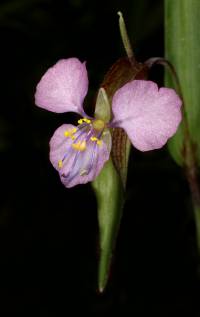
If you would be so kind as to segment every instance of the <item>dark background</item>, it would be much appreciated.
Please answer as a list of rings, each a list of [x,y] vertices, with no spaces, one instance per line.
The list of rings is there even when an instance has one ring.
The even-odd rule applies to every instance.
[[[114,313],[139,316],[143,313],[169,317],[173,313],[185,313],[189,316],[199,316],[198,303],[200,292],[199,282],[197,278],[197,256],[194,225],[189,191],[183,171],[173,162],[166,149],[147,153],[132,150],[128,178],[126,202],[109,283],[104,296],[97,293],[97,262],[98,229],[95,198],[89,184],[71,189],[65,189],[48,159],[48,142],[55,129],[63,123],[73,122],[75,117],[71,114],[54,114],[38,108],[34,105],[34,94],[36,85],[45,71],[61,58],[76,57],[83,61],[87,61],[90,83],[89,100],[92,99],[107,70],[117,59],[125,55],[119,35],[117,10],[123,12],[138,61],[143,61],[151,56],[164,56],[163,1],[137,0],[113,0],[109,1],[75,0],[56,1],[50,0],[10,0],[0,2],[0,49],[1,65],[0,69],[1,83],[0,89],[1,113],[0,121],[1,199],[0,224],[0,283],[1,287],[0,308],[2,317],[9,312],[14,316],[18,314],[29,316],[63,316],[90,313],[96,316]],[[163,73],[160,68],[154,70],[151,77],[162,84]]]

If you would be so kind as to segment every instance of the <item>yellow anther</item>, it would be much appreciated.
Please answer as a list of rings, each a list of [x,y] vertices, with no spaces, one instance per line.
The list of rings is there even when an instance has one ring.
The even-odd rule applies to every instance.
[[[76,143],[74,143],[71,145],[73,149],[78,150],[79,145],[80,147],[80,142]]]
[[[96,137],[91,137],[90,140],[97,143],[97,145],[101,146],[100,145],[102,144],[102,140],[101,140]]]
[[[65,137],[69,137],[70,135],[70,131],[65,131],[64,133]]]
[[[83,118],[83,121],[89,124],[90,122],[91,124],[91,120],[87,119],[88,118]]]
[[[80,141],[77,143],[73,143],[72,145],[73,149],[77,150],[78,151],[84,151],[86,148],[86,141],[85,140],[81,142]]]
[[[77,128],[73,128],[71,131],[72,135],[73,134],[77,132]]]
[[[84,122],[90,124],[91,122],[92,121],[86,118],[83,118],[78,120],[78,124],[82,124]]]
[[[72,140],[75,140],[76,138],[73,134],[71,137]]]
[[[66,130],[64,133],[65,136],[68,137],[72,137],[70,138],[74,139],[74,136],[72,136],[75,132],[76,134],[77,128],[74,128],[70,130]]]
[[[58,167],[61,168],[62,168],[63,164],[62,160],[59,160],[58,163]]]
[[[98,138],[96,137],[91,137],[90,140],[94,142],[94,141],[98,141]]]
[[[80,145],[80,151],[84,151],[86,148],[86,141],[83,141]]]

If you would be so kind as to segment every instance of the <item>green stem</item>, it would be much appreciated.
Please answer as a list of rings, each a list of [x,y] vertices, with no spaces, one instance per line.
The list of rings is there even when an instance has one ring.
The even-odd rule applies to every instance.
[[[198,182],[198,177],[197,168],[196,164],[192,161],[186,170],[187,179],[189,184],[192,197],[193,206],[194,212],[195,221],[196,229],[196,233],[197,245],[199,253],[200,255],[200,190]],[[191,149],[189,145],[187,149],[188,150],[191,152]],[[191,158],[191,156],[189,153],[189,158]]]
[[[200,250],[200,207],[199,205],[195,205],[193,204],[195,218],[196,226],[196,230],[197,242],[198,250]]]

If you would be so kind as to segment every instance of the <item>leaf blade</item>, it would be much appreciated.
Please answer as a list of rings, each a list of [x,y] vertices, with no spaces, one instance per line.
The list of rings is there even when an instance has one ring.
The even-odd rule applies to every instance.
[[[199,123],[200,113],[200,108],[199,104],[200,96],[199,84],[200,80],[200,44],[199,40],[200,36],[200,2],[197,0],[179,0],[175,1],[171,0],[165,0],[165,56],[174,66],[179,78],[183,96],[185,109],[184,110],[188,126],[190,137],[192,142],[196,148],[196,158],[200,164],[200,148],[199,144],[200,138],[200,127]],[[169,150],[172,156],[178,164],[183,165],[184,163],[184,132],[182,126],[178,129],[178,133],[169,141]],[[173,87],[172,77],[166,72],[165,79],[166,85]]]

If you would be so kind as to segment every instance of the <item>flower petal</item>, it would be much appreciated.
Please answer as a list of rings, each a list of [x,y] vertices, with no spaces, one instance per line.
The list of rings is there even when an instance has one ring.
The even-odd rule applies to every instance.
[[[54,133],[50,141],[50,160],[52,164],[57,171],[60,171],[59,165],[58,163],[64,156],[67,152],[67,149],[70,149],[71,145],[73,142],[74,141],[70,138],[66,138],[65,135],[65,131],[68,131],[76,127],[70,124],[64,124],[58,128]]]
[[[157,84],[151,81],[135,80],[128,83],[118,90],[113,97],[112,104],[112,108],[114,116],[113,124],[123,128],[127,133],[133,145],[141,151],[146,151],[161,148],[176,131],[182,117],[181,114],[181,100],[174,90],[169,88],[158,88]]]
[[[67,112],[73,112],[84,113],[82,106],[83,102],[88,90],[88,78],[85,63],[81,63],[77,58],[71,58],[58,61],[53,67],[49,68],[42,78],[38,84],[36,89],[35,100],[36,105],[47,110],[58,113]]]
[[[105,163],[109,158],[111,146],[111,142],[107,145],[102,141],[100,146],[95,142],[88,141],[89,131],[81,131],[81,130],[76,133],[76,140],[74,141],[70,138],[65,138],[65,132],[74,128],[76,128],[72,125],[64,124],[56,130],[50,141],[50,160],[53,165],[59,172],[62,183],[68,188],[72,187],[78,184],[83,184],[91,181],[97,177],[102,168]],[[73,149],[72,144],[73,142],[77,142],[77,140],[83,142],[81,141],[87,140],[86,145],[86,151],[78,151]],[[62,166],[59,167],[59,162],[62,161]]]

